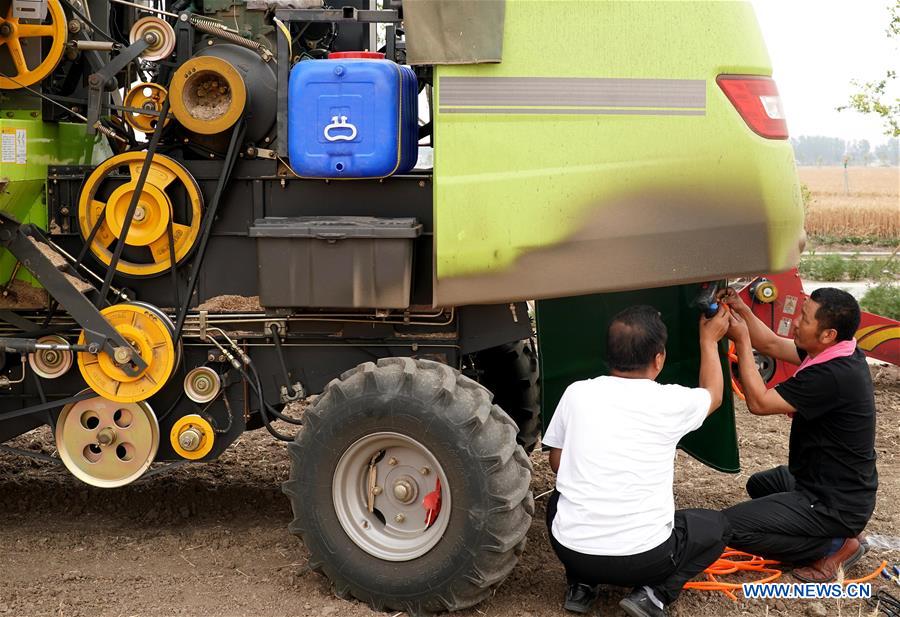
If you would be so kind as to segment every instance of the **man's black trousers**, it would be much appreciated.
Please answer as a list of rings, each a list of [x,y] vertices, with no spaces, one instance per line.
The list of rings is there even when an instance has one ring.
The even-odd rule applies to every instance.
[[[724,510],[733,531],[730,547],[793,565],[803,565],[814,561],[828,554],[835,539],[854,537],[862,531],[866,523],[864,518],[856,517],[852,520],[846,515],[827,507],[811,494],[796,487],[795,480],[785,465],[754,474],[747,483],[747,491],[752,500]]]
[[[551,545],[565,568],[569,584],[582,583],[590,585],[605,584],[628,587],[649,586],[662,603],[669,604],[677,598],[686,582],[701,572],[719,558],[729,538],[730,533],[727,520],[720,512],[702,509],[679,510],[675,512],[673,532],[669,538],[658,546],[645,552],[628,556],[599,556],[580,553],[567,548],[556,541],[552,533],[552,522],[556,515],[559,493],[554,491],[547,505],[547,523]]]

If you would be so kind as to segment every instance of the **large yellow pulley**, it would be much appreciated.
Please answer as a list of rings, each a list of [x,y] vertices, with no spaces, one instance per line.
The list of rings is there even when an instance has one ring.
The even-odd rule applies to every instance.
[[[0,0],[0,59],[0,89],[9,90],[30,86],[46,78],[56,68],[63,54],[67,40],[67,22],[60,0],[48,0],[47,23],[26,23],[13,16],[13,0]],[[37,66],[29,67],[25,54],[31,46],[40,51],[42,39],[48,37],[52,39],[49,49]]]
[[[121,257],[116,266],[117,272],[130,276],[150,276],[166,272],[171,266],[173,252],[176,265],[184,260],[193,248],[198,238],[202,214],[202,195],[195,180],[184,167],[171,158],[156,153],[153,159],[128,231]],[[93,254],[105,265],[110,265],[117,241],[123,241],[122,234],[126,217],[147,154],[143,152],[126,152],[109,158],[96,168],[86,180],[79,200],[78,219],[82,237],[87,241],[94,232],[90,247]]]
[[[103,398],[122,403],[132,403],[148,399],[161,389],[172,375],[178,360],[171,321],[156,308],[145,304],[124,303],[108,307],[100,312],[108,323],[120,334],[147,365],[145,369],[137,375],[130,375],[124,371],[114,358],[104,352],[96,354],[81,351],[78,355],[78,365],[82,376],[90,388]],[[79,341],[80,346],[86,344],[85,335],[82,331]]]

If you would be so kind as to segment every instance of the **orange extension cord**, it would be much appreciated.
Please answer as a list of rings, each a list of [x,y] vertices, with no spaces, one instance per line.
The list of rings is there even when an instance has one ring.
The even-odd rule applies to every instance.
[[[717,577],[723,576],[739,572],[759,572],[767,574],[763,578],[744,582],[761,583],[770,583],[781,577],[782,571],[770,566],[779,565],[778,561],[767,559],[727,547],[720,558],[704,571],[707,581],[690,581],[684,585],[684,589],[692,589],[704,591],[720,591],[733,600],[738,600],[734,592],[742,589],[742,583],[731,583],[720,581]],[[845,585],[852,583],[862,583],[876,578],[887,565],[886,560],[875,570],[866,576],[856,579],[847,579],[841,582]]]

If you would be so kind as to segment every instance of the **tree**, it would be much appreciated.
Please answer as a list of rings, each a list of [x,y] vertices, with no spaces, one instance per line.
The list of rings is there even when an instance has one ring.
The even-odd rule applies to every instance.
[[[891,100],[891,89],[896,86],[897,72],[893,70],[887,70],[884,79],[869,82],[851,81],[852,86],[859,91],[851,95],[847,105],[839,106],[838,111],[850,109],[867,114],[876,114],[883,119],[884,134],[894,137],[900,137],[900,98],[895,97]],[[888,38],[900,38],[900,0],[895,0],[895,4],[889,9],[890,22],[886,31]]]
[[[875,155],[882,165],[886,165],[895,166],[900,164],[900,140],[893,138],[884,143],[876,147],[874,151]]]

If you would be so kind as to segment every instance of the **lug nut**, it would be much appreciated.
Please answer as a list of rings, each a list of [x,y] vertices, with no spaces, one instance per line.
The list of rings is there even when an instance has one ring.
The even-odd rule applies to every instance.
[[[405,520],[405,515],[401,513],[399,513],[394,517],[395,522],[399,523],[403,523]]]
[[[179,444],[185,451],[194,451],[199,447],[201,440],[201,433],[195,428],[189,428],[181,433],[179,436]]]
[[[377,496],[381,494],[382,494],[383,490],[381,486],[375,486],[372,490],[373,495]]]
[[[396,459],[397,458],[391,457],[388,462],[389,465],[391,466],[395,466],[398,464],[398,460]]]
[[[424,476],[426,476],[430,474],[430,469],[427,467],[423,467],[420,471],[420,473]]]

